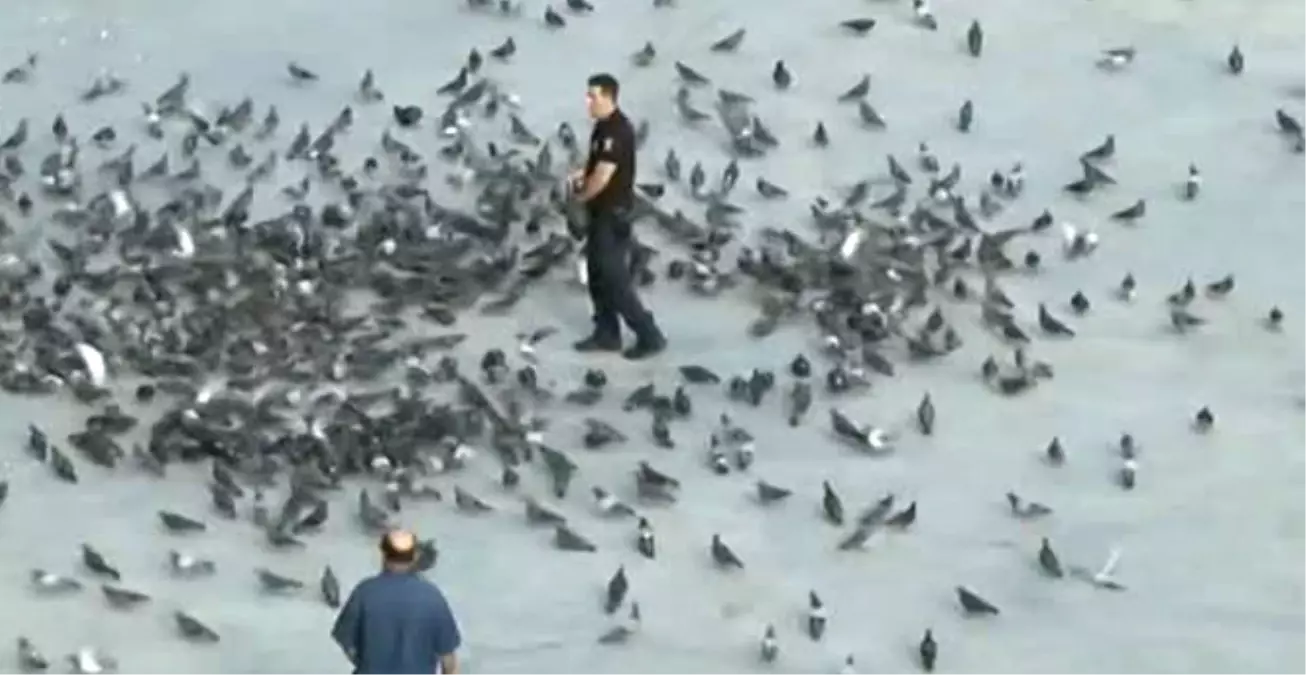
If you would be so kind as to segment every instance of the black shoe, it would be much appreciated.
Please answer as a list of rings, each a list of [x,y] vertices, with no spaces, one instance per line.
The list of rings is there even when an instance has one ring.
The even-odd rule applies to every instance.
[[[575,343],[573,346],[576,351],[584,353],[591,352],[617,352],[621,351],[622,347],[620,339],[604,338],[596,335],[593,335]]]
[[[659,336],[655,338],[643,339],[638,340],[636,345],[624,351],[623,356],[628,360],[642,360],[653,356],[663,351],[666,347],[667,343],[664,337]]]

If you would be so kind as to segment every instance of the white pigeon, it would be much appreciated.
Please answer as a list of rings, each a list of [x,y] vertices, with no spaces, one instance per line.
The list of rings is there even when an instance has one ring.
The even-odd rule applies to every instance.
[[[1063,245],[1068,252],[1080,235],[1079,229],[1073,224],[1069,222],[1063,222],[1061,225]]]
[[[117,667],[116,659],[90,647],[84,647],[67,657],[75,673],[94,675],[114,671]]]
[[[225,378],[216,378],[208,382],[195,394],[195,404],[201,406],[205,405],[212,400],[215,395],[224,389],[227,383]]]
[[[95,387],[103,387],[107,381],[107,369],[104,356],[100,351],[88,343],[80,342],[73,347],[85,364],[89,380]]]
[[[518,347],[520,355],[526,360],[531,363],[537,363],[536,350],[536,345],[556,333],[556,329],[552,327],[547,327],[521,334],[517,336],[519,342]]]
[[[133,213],[135,209],[130,199],[125,190],[117,189],[108,193],[109,200],[112,207],[115,218],[122,218],[127,215]]]
[[[174,224],[173,227],[177,241],[177,245],[173,252],[176,257],[183,259],[189,259],[194,257],[196,249],[194,238],[190,231],[186,228],[178,224]]]
[[[59,592],[80,590],[83,586],[76,579],[41,569],[33,569],[30,574],[33,585],[43,592]]]
[[[635,515],[634,509],[620,500],[615,496],[599,486],[593,486],[592,491],[596,506],[600,513],[606,515],[629,516]]]
[[[1067,257],[1075,257],[1086,255],[1097,248],[1099,241],[1098,235],[1090,230],[1081,230],[1073,224],[1068,222],[1062,222],[1062,230],[1064,251]]]
[[[1112,71],[1123,69],[1132,63],[1136,54],[1135,48],[1131,47],[1123,47],[1105,50],[1096,63],[1099,68]]]
[[[1084,580],[1100,588],[1119,591],[1125,590],[1125,586],[1113,578],[1122,553],[1121,547],[1112,547],[1108,554],[1107,559],[1100,569],[1094,572],[1079,566],[1070,567],[1070,571],[1073,576]]]
[[[169,562],[172,569],[176,574],[199,576],[213,573],[216,568],[215,564],[209,560],[202,559],[192,554],[171,549],[169,553]]]
[[[866,238],[867,234],[865,228],[856,227],[842,240],[839,250],[840,258],[845,261],[849,260],[855,255],[862,245]]]
[[[1121,548],[1117,547],[1112,547],[1109,552],[1107,559],[1101,568],[1093,575],[1092,580],[1095,585],[1113,590],[1123,590],[1125,587],[1114,579],[1115,570],[1118,565],[1122,552]]]
[[[867,444],[872,450],[879,451],[889,449],[894,438],[892,434],[878,427],[868,426],[864,432]]]

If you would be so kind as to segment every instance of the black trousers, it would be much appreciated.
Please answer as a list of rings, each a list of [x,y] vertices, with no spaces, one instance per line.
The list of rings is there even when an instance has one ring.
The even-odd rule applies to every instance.
[[[610,212],[599,212],[590,214],[589,232],[585,247],[588,287],[593,308],[594,334],[598,339],[618,341],[620,337],[620,324],[623,319],[640,341],[661,337],[653,316],[643,305],[636,291],[632,269],[633,242],[630,223],[624,215]]]

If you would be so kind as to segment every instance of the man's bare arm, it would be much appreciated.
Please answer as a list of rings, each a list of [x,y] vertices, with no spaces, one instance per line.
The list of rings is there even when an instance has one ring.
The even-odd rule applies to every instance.
[[[584,188],[579,197],[580,202],[589,202],[599,194],[608,185],[615,173],[617,168],[615,163],[608,161],[600,161],[588,175],[585,180]]]
[[[457,675],[459,672],[459,663],[456,653],[450,653],[441,656],[440,660],[441,672],[445,675]]]

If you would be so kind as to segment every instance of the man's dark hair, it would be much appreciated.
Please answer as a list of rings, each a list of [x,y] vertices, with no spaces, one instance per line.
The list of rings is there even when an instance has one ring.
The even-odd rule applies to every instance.
[[[395,546],[395,537],[390,533],[386,533],[381,537],[380,548],[384,561],[399,564],[407,564],[415,561],[417,553],[417,548],[415,540],[413,546],[400,549]]]
[[[600,73],[591,76],[587,82],[587,87],[596,88],[615,102],[618,97],[620,86],[618,81],[613,75],[606,73]]]

